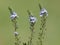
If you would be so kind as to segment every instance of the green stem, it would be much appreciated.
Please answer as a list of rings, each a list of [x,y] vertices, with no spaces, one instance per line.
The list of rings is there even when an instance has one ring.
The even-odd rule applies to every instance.
[[[39,37],[40,43],[40,45],[43,45],[43,41],[45,33],[46,29],[45,31],[46,23],[46,16],[42,16],[44,17],[41,17],[41,26],[40,31],[42,32],[39,33],[40,39]]]
[[[31,28],[31,36],[30,41],[30,45],[32,45],[33,34],[34,26],[31,26],[30,30]]]
[[[18,35],[15,35],[15,45],[19,45],[19,40]],[[16,33],[17,30],[17,20],[15,18],[14,23],[14,29]]]

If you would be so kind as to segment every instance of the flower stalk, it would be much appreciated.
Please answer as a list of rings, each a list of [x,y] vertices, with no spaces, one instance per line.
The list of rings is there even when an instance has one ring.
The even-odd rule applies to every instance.
[[[17,31],[18,27],[17,26],[17,19],[18,17],[15,11],[14,11],[9,7],[7,8],[9,9],[11,16],[10,14],[10,18],[14,26],[14,31],[15,41],[15,45],[19,45],[19,36],[18,38],[19,34]]]
[[[46,27],[46,21],[48,14],[47,10],[44,8],[43,9],[39,3],[40,13],[41,21],[41,25],[39,34],[39,38],[38,38],[40,42],[40,45],[43,45],[43,41],[45,37]]]
[[[29,44],[32,45],[32,41],[34,36],[34,26],[36,22],[36,19],[28,9],[27,13],[28,11],[29,19],[30,25],[31,35],[30,39]]]

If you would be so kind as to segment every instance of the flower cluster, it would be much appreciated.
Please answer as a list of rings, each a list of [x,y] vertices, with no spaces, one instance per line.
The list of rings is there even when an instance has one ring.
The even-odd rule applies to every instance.
[[[10,15],[11,20],[15,20],[14,19],[19,17],[17,15],[16,12],[12,12],[11,17]]]
[[[42,15],[48,16],[48,13],[46,9],[44,8],[42,8],[40,12],[40,17],[44,16]]]
[[[9,7],[8,8],[9,10],[11,15],[10,16],[10,17],[12,21],[16,19],[17,17],[18,19],[17,13],[14,11]]]
[[[36,17],[35,17],[31,15],[29,18],[30,18],[30,23],[35,23],[36,21]]]
[[[34,25],[36,21],[36,17],[34,17],[32,13],[28,10],[27,12],[28,12],[29,17],[29,21],[31,26],[35,26]]]
[[[44,8],[42,8],[42,7],[39,2],[40,13],[40,17],[44,16],[48,16],[48,13],[46,9]]]

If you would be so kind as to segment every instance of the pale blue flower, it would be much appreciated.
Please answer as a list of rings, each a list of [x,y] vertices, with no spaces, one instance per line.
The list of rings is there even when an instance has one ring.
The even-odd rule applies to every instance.
[[[30,21],[31,23],[35,23],[36,21],[36,17],[32,16],[30,16]]]
[[[12,21],[13,20],[16,18],[18,18],[17,14],[14,12],[13,12],[10,17]]]
[[[14,33],[16,36],[19,35],[18,32],[14,32]]]
[[[45,14],[47,17],[48,15],[48,13],[46,9],[44,8],[42,8],[40,12],[40,17],[41,17]]]

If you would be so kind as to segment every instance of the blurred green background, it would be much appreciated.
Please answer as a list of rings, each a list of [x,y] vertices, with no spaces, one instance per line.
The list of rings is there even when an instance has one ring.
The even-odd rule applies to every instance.
[[[35,33],[33,41],[34,45],[37,45],[38,39],[37,40],[40,25],[39,9],[38,4],[38,3],[42,3],[40,4],[47,9],[49,15],[47,19],[47,25],[46,23],[47,27],[46,37],[44,41],[44,45],[60,45],[60,7],[59,3],[60,5],[60,0],[0,0],[0,45],[14,45],[14,28],[10,19],[10,14],[8,8],[8,6],[11,6],[12,7],[15,12],[16,10],[16,14],[17,13],[19,17],[18,22],[18,27],[19,27],[17,31],[18,31],[20,35],[21,45],[22,45],[22,42],[26,42],[30,39],[28,39],[30,35],[29,23],[27,11],[29,9],[34,15],[37,19],[37,21],[35,27],[35,31],[34,35]]]

